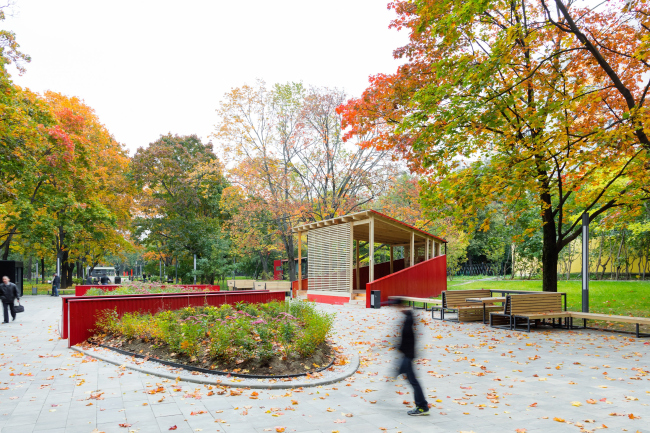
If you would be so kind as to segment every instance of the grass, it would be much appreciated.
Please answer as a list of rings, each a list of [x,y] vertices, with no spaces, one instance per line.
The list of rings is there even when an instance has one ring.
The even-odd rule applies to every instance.
[[[591,281],[589,293],[590,312],[617,315],[630,315],[642,317],[650,317],[650,281]],[[542,291],[542,281],[536,280],[515,281],[501,280],[499,281],[481,281],[460,285],[448,286],[450,290],[477,289],[506,290],[519,290]],[[582,311],[582,290],[580,281],[558,281],[558,291],[567,293],[567,309],[573,311]]]

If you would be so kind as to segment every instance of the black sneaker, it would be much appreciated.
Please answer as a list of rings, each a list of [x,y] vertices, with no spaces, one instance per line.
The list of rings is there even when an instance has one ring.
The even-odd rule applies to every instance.
[[[426,407],[417,407],[407,412],[408,415],[413,416],[428,416],[429,414],[429,409]]]

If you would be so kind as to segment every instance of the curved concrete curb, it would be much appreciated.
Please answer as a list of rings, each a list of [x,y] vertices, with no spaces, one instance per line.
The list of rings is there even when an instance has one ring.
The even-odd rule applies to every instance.
[[[316,380],[307,381],[301,380],[303,378],[295,378],[288,382],[272,383],[264,382],[272,379],[253,379],[258,383],[249,383],[248,381],[224,383],[223,379],[228,380],[225,376],[219,376],[205,377],[208,375],[198,375],[174,374],[140,366],[129,363],[129,358],[125,355],[115,354],[125,359],[120,361],[109,356],[105,356],[90,350],[85,350],[74,345],[72,349],[91,357],[119,366],[123,366],[128,369],[151,375],[165,378],[175,380],[180,377],[181,381],[203,384],[215,385],[216,384],[237,388],[266,389],[290,389],[294,388],[322,386],[338,382],[347,378],[354,374],[359,369],[360,361],[359,356],[347,345],[339,344],[339,346],[344,346],[347,352],[351,354],[350,361],[341,372],[333,373],[333,376]],[[221,379],[221,383],[216,382]]]

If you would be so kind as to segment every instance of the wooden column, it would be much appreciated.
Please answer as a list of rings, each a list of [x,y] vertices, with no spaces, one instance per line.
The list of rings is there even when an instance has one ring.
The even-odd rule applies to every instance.
[[[302,232],[298,232],[298,290],[302,290]]]
[[[429,260],[430,256],[429,255],[429,246],[430,242],[428,238],[426,239],[425,256],[425,260]]]
[[[392,274],[394,271],[393,265],[394,257],[394,248],[392,245],[388,248],[390,248],[390,273]]]
[[[414,266],[415,262],[414,251],[415,253],[415,236],[414,232],[411,232],[410,249],[410,266]]]
[[[371,215],[369,223],[369,282],[374,281],[374,264],[375,266],[374,259],[374,228],[375,230],[374,217]]]
[[[357,290],[363,290],[360,286],[360,266],[359,262],[360,250],[360,242],[358,239],[356,242],[356,286]]]

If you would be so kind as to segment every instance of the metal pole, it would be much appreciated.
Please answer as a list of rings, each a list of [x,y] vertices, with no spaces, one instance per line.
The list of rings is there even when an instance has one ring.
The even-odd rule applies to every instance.
[[[196,285],[196,254],[194,254],[194,285]]]
[[[178,260],[176,257],[175,262],[175,279],[177,285],[178,283]]]
[[[582,218],[582,292],[582,312],[589,312],[589,216],[587,213],[583,213]]]
[[[162,281],[162,260],[159,259],[159,277]]]

